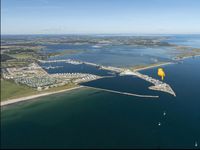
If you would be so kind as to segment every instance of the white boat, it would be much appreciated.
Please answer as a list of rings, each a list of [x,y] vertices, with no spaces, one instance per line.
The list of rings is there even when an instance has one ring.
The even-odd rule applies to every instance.
[[[195,147],[199,146],[198,145],[197,141],[195,141]]]
[[[95,45],[91,47],[95,48],[101,48],[103,46],[97,45]]]

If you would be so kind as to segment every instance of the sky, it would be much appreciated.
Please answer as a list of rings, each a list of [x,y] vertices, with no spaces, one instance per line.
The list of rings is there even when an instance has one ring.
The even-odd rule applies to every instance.
[[[200,34],[200,0],[1,0],[1,33],[4,34]]]

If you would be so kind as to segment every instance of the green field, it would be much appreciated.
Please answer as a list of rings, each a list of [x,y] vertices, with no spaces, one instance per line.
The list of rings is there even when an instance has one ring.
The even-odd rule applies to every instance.
[[[33,55],[28,53],[21,53],[17,54],[13,54],[9,56],[16,58],[17,59],[29,59],[33,58]]]
[[[37,94],[38,92],[26,86],[16,84],[15,82],[8,80],[1,79],[1,101],[2,101],[13,98],[17,98],[30,95],[33,94]]]
[[[75,84],[71,83],[63,86],[51,88],[47,90],[42,91],[38,91],[28,87],[24,85],[20,85],[15,83],[14,81],[10,80],[1,79],[1,101],[4,101],[10,99],[24,97],[28,96],[33,95],[39,94],[47,92],[53,92],[62,90],[71,88],[76,86]]]

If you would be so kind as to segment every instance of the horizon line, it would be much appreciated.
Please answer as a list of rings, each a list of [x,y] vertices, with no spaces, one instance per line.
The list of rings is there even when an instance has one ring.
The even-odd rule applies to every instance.
[[[24,33],[20,34],[16,33],[18,34],[14,33],[1,33],[1,36],[10,35],[125,35],[123,36],[130,35],[200,35],[200,33]]]

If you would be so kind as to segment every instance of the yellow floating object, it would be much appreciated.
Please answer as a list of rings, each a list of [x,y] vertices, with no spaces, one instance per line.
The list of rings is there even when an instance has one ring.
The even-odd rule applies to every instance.
[[[158,76],[160,76],[162,80],[164,79],[165,75],[165,73],[163,69],[162,68],[158,68]]]

